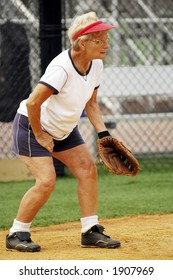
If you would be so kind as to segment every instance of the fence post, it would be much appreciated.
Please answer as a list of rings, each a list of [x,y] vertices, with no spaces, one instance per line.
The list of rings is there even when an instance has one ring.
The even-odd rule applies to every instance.
[[[39,30],[41,57],[41,69],[42,75],[45,70],[48,64],[57,54],[61,52],[62,47],[61,40],[61,33],[62,29],[61,22],[61,1],[53,0],[50,1],[46,0],[39,0],[39,24],[40,28]]]
[[[62,33],[61,18],[61,1],[54,0],[48,1],[50,0],[39,0],[39,25],[40,29],[39,30],[40,44],[41,70],[41,74],[43,74],[47,66],[51,60],[61,52],[62,48],[61,37]],[[56,159],[53,159],[54,164],[57,177],[58,176],[63,176],[64,174],[64,167],[63,163],[62,163]]]

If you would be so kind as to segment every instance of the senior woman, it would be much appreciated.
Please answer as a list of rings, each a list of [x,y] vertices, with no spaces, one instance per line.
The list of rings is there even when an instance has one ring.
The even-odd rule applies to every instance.
[[[31,239],[30,226],[35,216],[48,199],[53,191],[56,181],[56,175],[52,157],[55,157],[66,165],[78,181],[78,196],[81,213],[81,247],[92,247],[115,248],[121,246],[120,242],[111,238],[103,233],[104,227],[99,224],[97,212],[98,204],[98,193],[97,170],[93,158],[79,132],[77,124],[84,109],[90,121],[98,134],[99,138],[110,135],[102,119],[100,110],[97,101],[97,93],[100,83],[101,74],[103,69],[103,61],[109,48],[108,39],[108,30],[115,27],[99,20],[94,12],[89,12],[76,18],[69,29],[68,34],[72,47],[62,52],[51,61],[43,75],[33,91],[27,99],[22,101],[19,107],[14,120],[13,129],[14,142],[13,149],[18,156],[26,165],[35,178],[35,185],[30,188],[25,194],[22,199],[16,216],[6,238],[6,248],[11,250],[14,249],[20,251],[35,252],[40,251],[41,246],[35,243]]]

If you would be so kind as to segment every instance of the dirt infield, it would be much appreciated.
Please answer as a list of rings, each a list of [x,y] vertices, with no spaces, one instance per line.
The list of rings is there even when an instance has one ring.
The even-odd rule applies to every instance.
[[[11,251],[6,251],[4,242],[7,231],[0,231],[0,259],[3,260],[80,260],[173,260],[173,214],[169,214],[167,215],[143,215],[104,220],[100,220],[100,223],[104,225],[107,230],[105,233],[113,237],[118,239],[122,242],[122,246],[117,249],[81,248],[80,245],[80,223],[78,222],[56,225],[45,227],[32,227],[32,239],[42,246],[42,251],[35,253],[26,253]]]

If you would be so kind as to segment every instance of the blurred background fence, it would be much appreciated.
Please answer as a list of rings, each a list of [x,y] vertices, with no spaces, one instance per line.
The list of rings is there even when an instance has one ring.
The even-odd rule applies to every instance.
[[[67,30],[73,17],[92,10],[96,12],[99,18],[117,26],[116,30],[110,31],[110,49],[104,62],[104,72],[98,98],[103,114],[104,119],[111,134],[119,138],[140,158],[148,158],[145,168],[151,168],[152,158],[157,157],[159,166],[162,157],[173,158],[173,0],[90,0],[86,1],[82,0],[42,0],[38,1],[26,0],[0,0],[0,7],[0,159],[16,157],[11,151],[12,137],[12,122],[20,101],[28,96],[37,83],[47,64],[50,60],[50,48],[54,47],[54,56],[70,46],[67,36]],[[96,155],[96,135],[87,118],[82,117],[79,127],[85,140],[94,156]],[[166,164],[172,164],[171,160]]]

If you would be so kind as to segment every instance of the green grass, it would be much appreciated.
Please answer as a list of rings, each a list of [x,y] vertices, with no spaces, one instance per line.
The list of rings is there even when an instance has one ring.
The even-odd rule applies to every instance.
[[[156,214],[173,213],[173,174],[172,169],[163,172],[160,164],[160,171],[157,167],[157,171],[151,171],[143,170],[135,177],[116,176],[109,173],[104,167],[98,167],[99,175],[99,209],[98,213],[100,218],[108,218],[132,215],[141,214]],[[58,178],[55,190],[46,204],[44,205],[35,218],[32,225],[35,226],[42,226],[67,222],[70,221],[76,221],[80,219],[80,213],[77,196],[77,183],[75,178],[73,178],[67,171],[67,176],[63,178]],[[5,229],[9,228],[16,214],[21,198],[26,191],[34,183],[31,181],[25,181],[23,182],[0,182],[0,211],[1,215],[0,222],[0,229]],[[145,160],[141,161],[142,169],[145,165]]]

